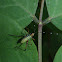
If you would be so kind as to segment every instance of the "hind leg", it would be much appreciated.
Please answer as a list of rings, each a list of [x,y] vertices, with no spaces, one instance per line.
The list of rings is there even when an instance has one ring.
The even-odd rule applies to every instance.
[[[28,44],[28,41],[27,39],[25,50],[24,50],[25,52]]]
[[[15,48],[20,49],[20,47],[22,44],[23,43],[19,44],[21,45],[15,46]]]

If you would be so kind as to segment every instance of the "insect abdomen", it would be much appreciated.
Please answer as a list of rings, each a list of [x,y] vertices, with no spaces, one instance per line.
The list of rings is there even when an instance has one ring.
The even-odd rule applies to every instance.
[[[25,37],[25,38],[21,40],[21,43],[23,43],[32,38],[31,36],[29,36]]]

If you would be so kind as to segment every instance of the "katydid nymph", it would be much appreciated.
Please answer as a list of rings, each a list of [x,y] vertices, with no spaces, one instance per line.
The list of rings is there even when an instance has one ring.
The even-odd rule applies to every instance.
[[[34,33],[33,33],[31,34],[30,34],[26,36],[24,36],[17,41],[17,45],[19,43],[21,45],[15,47],[20,47],[22,44],[26,42],[26,44],[25,51],[28,43],[28,39],[29,40],[32,38],[34,40],[32,37],[34,36]],[[16,36],[14,35],[9,35],[12,36]],[[20,37],[19,35],[18,37]]]

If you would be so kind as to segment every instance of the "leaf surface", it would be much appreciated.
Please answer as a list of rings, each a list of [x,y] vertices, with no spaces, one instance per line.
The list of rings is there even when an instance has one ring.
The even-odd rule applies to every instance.
[[[58,1],[60,0],[46,0],[47,7],[49,15],[50,19],[51,17],[51,21],[58,29],[62,30],[62,5],[61,7],[62,3],[62,0]]]
[[[57,52],[56,54],[53,62],[62,62],[62,45]]]
[[[28,0],[1,0],[0,3],[0,62],[38,62],[38,56],[37,49],[35,45],[32,40],[33,39],[29,40],[29,43],[27,44],[31,44],[32,42],[32,46],[27,46],[27,50],[26,51],[22,51],[25,49],[26,43],[22,44],[23,45],[19,47],[21,48],[14,48],[17,46],[17,42],[22,36],[22,34],[24,36],[28,33],[22,28],[25,28],[32,20],[32,15],[36,14],[35,13],[38,1],[39,0],[30,0],[32,1]],[[9,35],[17,35],[15,36],[20,35],[21,35],[21,37],[14,37]]]
[[[30,0],[32,1],[28,0],[4,0],[0,1],[0,16],[3,15],[7,17],[9,17],[10,20],[15,20],[13,21],[17,23],[24,28],[29,24],[30,24],[30,23],[32,20],[32,18],[35,14],[38,3],[38,0]]]

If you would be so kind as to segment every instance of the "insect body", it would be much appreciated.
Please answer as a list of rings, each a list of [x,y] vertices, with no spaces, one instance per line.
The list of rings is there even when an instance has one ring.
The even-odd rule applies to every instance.
[[[30,34],[18,40],[17,45],[19,43],[21,45],[15,47],[20,47],[22,44],[26,42],[26,44],[25,51],[28,43],[28,39],[29,40],[32,38],[33,40],[32,36],[33,38],[34,34],[33,32],[32,34]]]
[[[25,37],[21,40],[21,43],[27,42],[29,40],[34,36],[34,33],[32,33],[32,34]]]
[[[33,40],[32,36],[33,38],[34,34],[33,32],[32,34],[30,34],[26,36],[24,36],[17,41],[17,44],[19,44],[15,47],[20,47],[22,44],[26,42],[26,44],[25,51],[28,43],[28,39],[29,40],[32,38]],[[15,35],[9,35],[11,36],[15,36]],[[16,36],[17,37],[22,37],[20,36]]]

